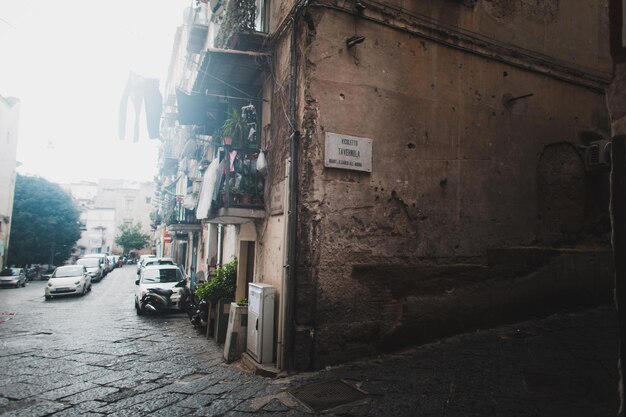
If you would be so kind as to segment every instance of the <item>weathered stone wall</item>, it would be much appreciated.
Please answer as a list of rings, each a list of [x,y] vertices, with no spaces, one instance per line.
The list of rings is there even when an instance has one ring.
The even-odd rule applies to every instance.
[[[606,193],[590,190],[582,159],[576,152],[581,132],[608,133],[608,122],[603,92],[534,71],[458,49],[390,27],[355,18],[343,13],[320,8],[311,11],[301,49],[305,56],[300,69],[299,112],[301,119],[302,141],[298,243],[298,283],[296,303],[297,343],[300,367],[318,367],[378,352],[385,346],[393,346],[489,322],[492,313],[484,311],[509,288],[523,288],[516,309],[534,303],[533,297],[550,302],[559,297],[556,289],[569,286],[562,269],[552,268],[540,284],[526,287],[501,281],[492,292],[487,257],[490,248],[535,244],[576,243],[590,230],[602,239],[601,217],[606,208]],[[373,138],[373,172],[369,173],[323,168],[324,133],[331,132]],[[558,23],[563,30],[558,39],[567,39],[571,31],[591,30],[591,36],[603,36],[595,14],[570,31],[557,15],[543,25]],[[489,17],[480,2],[457,21],[481,21]],[[530,47],[534,38],[542,51],[551,52],[545,37],[547,31],[533,33],[523,44]],[[581,263],[576,253],[566,262],[591,268],[583,271],[598,274],[603,283],[605,269],[593,270],[599,263]],[[346,49],[345,40],[356,32],[366,40],[354,48]],[[597,71],[605,68],[604,52],[595,45]],[[568,203],[545,198],[554,194],[572,197]],[[481,318],[453,322],[452,317],[477,315]],[[436,323],[432,331],[419,332],[428,323]],[[578,281],[587,286],[589,276],[583,275]],[[509,274],[510,281],[522,279],[519,275]],[[595,197],[601,202],[596,206],[588,202]],[[583,17],[568,10],[565,16]],[[511,101],[506,99],[525,95],[529,97]],[[552,209],[563,215],[551,217]]]

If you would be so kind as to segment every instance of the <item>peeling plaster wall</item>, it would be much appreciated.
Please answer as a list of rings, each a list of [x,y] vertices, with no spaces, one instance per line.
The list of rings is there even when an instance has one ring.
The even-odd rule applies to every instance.
[[[473,7],[469,7],[462,1],[451,1],[431,0],[414,2],[398,1],[384,1],[388,13],[393,14],[395,10],[401,10],[466,32],[542,54],[561,61],[609,73],[611,69],[608,35],[609,28],[608,13],[608,0],[580,0],[573,2],[558,0],[476,0]]]
[[[464,312],[450,308],[455,299],[445,295],[457,287],[470,288],[473,306],[498,301],[498,294],[472,290],[493,278],[487,269],[489,248],[553,243],[572,231],[556,227],[549,239],[539,234],[540,162],[551,145],[563,142],[578,146],[580,131],[608,132],[604,94],[454,49],[386,27],[360,20],[356,29],[366,42],[347,50],[344,40],[356,32],[353,17],[320,8],[311,13],[316,29],[302,36],[299,101],[302,137],[298,247],[298,283],[295,315],[299,330],[296,336],[298,366],[314,368],[380,352],[388,343],[415,340],[404,336],[416,331],[411,310],[458,331],[464,326],[451,326],[445,319]],[[324,168],[324,135],[328,131],[373,139],[373,173]],[[582,161],[568,157],[571,172],[584,176]],[[530,286],[544,302],[551,285]],[[576,210],[572,220],[590,222],[594,216]],[[577,196],[603,199],[602,190],[589,196],[584,186]],[[503,97],[531,96],[504,106]],[[435,289],[428,293],[414,283],[423,280]],[[580,264],[574,254],[568,264]],[[537,40],[542,45],[544,33],[538,33]],[[447,333],[437,330],[421,336]],[[596,210],[606,210],[606,204],[600,203]],[[532,299],[532,289],[523,298]],[[482,322],[469,319],[465,325]],[[528,268],[516,272],[530,273]]]

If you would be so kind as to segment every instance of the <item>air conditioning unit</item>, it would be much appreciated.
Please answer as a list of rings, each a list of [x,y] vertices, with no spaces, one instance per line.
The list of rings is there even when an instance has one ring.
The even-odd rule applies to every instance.
[[[585,166],[587,170],[592,170],[606,168],[610,168],[611,164],[611,142],[607,140],[597,140],[589,143],[585,150]]]

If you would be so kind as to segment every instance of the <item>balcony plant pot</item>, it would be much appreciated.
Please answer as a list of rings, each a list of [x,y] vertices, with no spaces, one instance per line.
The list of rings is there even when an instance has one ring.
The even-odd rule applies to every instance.
[[[223,144],[228,146],[232,145],[232,136],[228,135],[222,137]]]
[[[224,141],[225,146],[226,144],[226,138],[230,136],[231,144],[236,148],[240,148],[243,140],[244,136],[247,132],[248,127],[241,115],[241,113],[235,109],[232,109],[224,123],[220,129],[220,133]]]
[[[241,196],[241,204],[247,206],[251,205],[252,197],[250,193],[246,193],[244,192]]]

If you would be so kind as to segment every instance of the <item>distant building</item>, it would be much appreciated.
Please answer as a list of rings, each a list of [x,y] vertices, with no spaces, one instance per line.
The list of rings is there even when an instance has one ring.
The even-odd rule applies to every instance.
[[[14,196],[15,183],[16,177],[16,169],[19,164],[16,160],[17,149],[20,100],[13,97],[4,97],[0,96],[0,209],[0,267],[4,268],[8,252]]]
[[[119,231],[119,226],[140,223],[144,233],[151,233],[151,222],[150,218],[154,188],[153,183],[111,179],[102,179],[97,182],[83,182],[68,184],[63,187],[71,193],[81,211],[82,236],[77,245],[77,257],[87,253],[107,253],[122,254],[122,249],[115,244],[115,238]]]
[[[114,209],[108,208],[88,208],[81,214],[81,224],[84,220],[84,227],[81,238],[77,244],[80,252],[79,256],[90,253],[111,253],[113,248],[115,222],[116,214]]]

